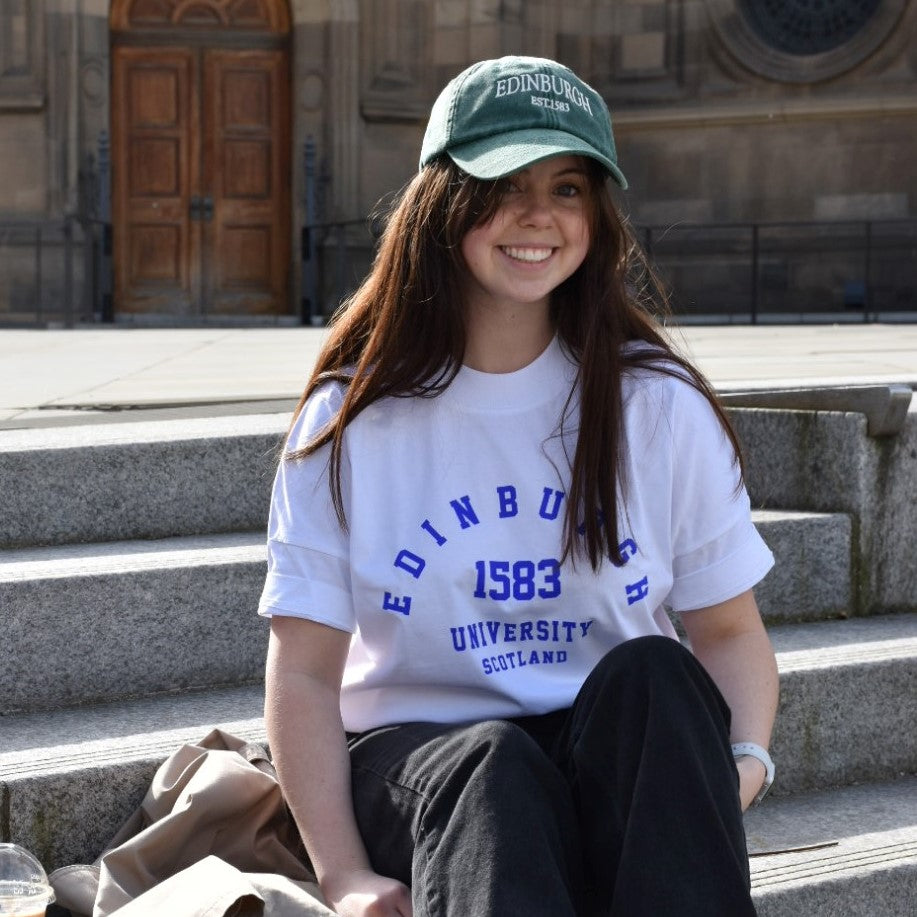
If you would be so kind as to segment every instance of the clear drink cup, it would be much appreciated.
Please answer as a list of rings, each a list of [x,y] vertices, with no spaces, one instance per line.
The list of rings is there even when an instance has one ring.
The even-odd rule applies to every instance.
[[[15,844],[0,843],[0,917],[45,917],[47,905],[55,900],[54,892],[41,865],[35,857],[23,848]]]

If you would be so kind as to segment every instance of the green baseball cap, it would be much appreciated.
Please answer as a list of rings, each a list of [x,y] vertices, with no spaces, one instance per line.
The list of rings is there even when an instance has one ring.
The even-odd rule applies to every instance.
[[[627,188],[627,181],[618,166],[609,110],[601,96],[568,68],[550,59],[509,56],[476,63],[450,81],[433,105],[421,149],[420,169],[445,151],[462,170],[480,179],[499,179],[542,160],[561,154],[583,155],[601,162],[622,188]]]

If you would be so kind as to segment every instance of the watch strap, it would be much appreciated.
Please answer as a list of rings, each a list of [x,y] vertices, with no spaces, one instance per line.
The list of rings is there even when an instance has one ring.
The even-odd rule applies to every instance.
[[[748,756],[758,759],[765,767],[766,773],[764,783],[753,801],[756,806],[761,802],[769,790],[774,780],[775,772],[775,765],[767,750],[758,744],[750,742],[733,743],[731,747],[734,758]]]

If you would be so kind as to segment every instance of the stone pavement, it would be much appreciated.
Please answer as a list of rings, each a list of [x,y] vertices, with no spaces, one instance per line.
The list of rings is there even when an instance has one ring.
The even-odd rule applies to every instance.
[[[301,391],[325,333],[323,329],[293,327],[252,329],[226,328],[172,329],[0,330],[0,429],[227,413],[288,411]],[[672,331],[720,391],[903,382],[917,388],[917,324],[885,325],[683,326]]]

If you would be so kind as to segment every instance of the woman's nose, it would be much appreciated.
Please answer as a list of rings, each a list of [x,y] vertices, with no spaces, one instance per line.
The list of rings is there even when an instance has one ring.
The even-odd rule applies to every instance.
[[[550,203],[546,195],[535,192],[527,192],[521,196],[520,204],[521,208],[519,220],[527,225],[540,225],[552,221]]]

